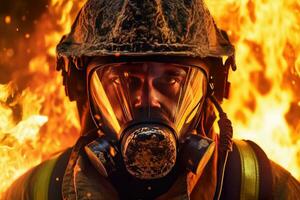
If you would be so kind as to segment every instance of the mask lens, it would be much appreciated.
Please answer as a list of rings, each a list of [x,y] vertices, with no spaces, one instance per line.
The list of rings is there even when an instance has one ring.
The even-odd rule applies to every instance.
[[[120,130],[130,122],[139,121],[149,121],[159,119],[172,123],[177,133],[179,134],[184,131],[185,127],[193,120],[197,112],[202,106],[203,99],[206,93],[207,83],[205,74],[200,68],[167,63],[147,62],[141,63],[124,63],[101,66],[92,71],[89,82],[90,101],[94,118],[96,121],[101,118],[104,125],[117,135],[120,134]]]

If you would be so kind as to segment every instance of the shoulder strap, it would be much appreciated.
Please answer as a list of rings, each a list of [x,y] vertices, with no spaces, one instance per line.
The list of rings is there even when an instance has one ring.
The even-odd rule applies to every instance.
[[[261,199],[272,199],[272,176],[270,168],[270,164],[269,160],[266,155],[260,147],[253,142],[249,141],[241,141],[235,140],[233,147],[233,152],[231,152],[228,158],[228,165],[227,163],[224,179],[224,184],[221,199],[240,199],[245,200],[252,199],[250,200]]]
[[[4,194],[1,199],[6,200],[35,200],[46,199],[48,198],[44,195],[48,193],[47,188],[48,184],[44,184],[48,182],[49,178],[49,174],[48,171],[51,170],[55,162],[56,158],[53,158],[53,159],[46,161],[31,169],[15,181]]]
[[[30,181],[31,183],[31,188],[32,200],[57,200],[62,199],[61,194],[61,184],[64,171],[70,153],[70,149],[67,149],[66,151],[50,160],[46,161],[37,167],[34,171]]]
[[[54,168],[53,169],[52,174],[50,180],[49,186],[48,199],[51,200],[58,200],[63,199],[62,196],[62,183],[65,171],[69,160],[72,149],[73,148],[69,148],[60,155],[58,159]]]
[[[233,142],[233,148],[232,152],[229,153],[227,163],[225,170],[223,185],[222,189],[221,198],[219,199],[226,200],[239,200],[240,198],[241,182],[241,178],[240,174],[242,173],[241,166],[241,161],[239,153],[237,149],[237,145]]]
[[[268,200],[273,199],[272,193],[273,183],[273,178],[270,160],[268,158],[264,151],[255,143],[249,140],[247,140],[247,143],[251,146],[254,151],[259,162],[260,181],[259,190],[259,199]]]
[[[49,183],[51,176],[51,174],[56,163],[58,157],[56,157],[49,160],[48,160],[36,167],[32,174],[30,182],[31,198],[33,200],[39,200],[43,199],[44,200],[48,200],[48,189]]]

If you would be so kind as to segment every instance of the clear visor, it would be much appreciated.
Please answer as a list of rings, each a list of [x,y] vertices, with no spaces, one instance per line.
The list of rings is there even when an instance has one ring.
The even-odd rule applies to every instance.
[[[123,63],[106,65],[94,68],[91,73],[89,80],[90,101],[93,117],[97,123],[101,123],[111,132],[119,136],[122,130],[131,123],[160,121],[168,123],[176,132],[180,136],[193,121],[199,109],[201,109],[206,92],[207,86],[207,79],[201,68],[168,63],[146,62],[141,63]]]

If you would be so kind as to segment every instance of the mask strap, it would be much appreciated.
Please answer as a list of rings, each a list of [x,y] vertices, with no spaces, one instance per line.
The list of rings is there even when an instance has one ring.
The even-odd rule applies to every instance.
[[[228,119],[227,115],[223,110],[216,98],[212,95],[210,97],[211,102],[213,103],[217,110],[219,114],[219,119],[218,123],[220,131],[220,142],[219,146],[220,152],[219,150],[220,155],[219,160],[219,165],[220,167],[218,171],[218,179],[216,191],[214,199],[219,200],[221,195],[222,190],[225,171],[227,161],[229,152],[233,151],[232,150],[233,142],[232,143],[233,130],[231,121]]]

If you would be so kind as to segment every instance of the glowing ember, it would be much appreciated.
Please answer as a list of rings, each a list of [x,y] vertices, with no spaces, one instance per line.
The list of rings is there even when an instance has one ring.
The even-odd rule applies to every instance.
[[[5,16],[4,21],[6,24],[10,24],[11,22],[11,17],[9,16]]]
[[[292,172],[300,180],[300,162],[299,158],[300,148],[300,96],[299,92],[300,88],[300,8],[298,0],[235,0],[213,1],[207,1],[208,6],[220,27],[228,32],[236,48],[238,71],[231,74],[232,89],[230,100],[224,102],[224,107],[233,122],[236,137],[254,140],[264,149],[271,158]],[[85,1],[52,0],[46,12],[36,23],[36,32],[28,34],[27,40],[37,45],[37,50],[29,45],[23,56],[32,55],[26,71],[15,71],[15,84],[0,85],[0,158],[1,176],[0,191],[4,191],[16,178],[28,169],[46,159],[53,153],[72,145],[78,136],[80,127],[75,104],[69,102],[65,96],[60,74],[55,71],[55,47],[63,34],[70,31],[71,24],[76,14]],[[6,50],[5,58],[9,59],[19,51],[11,49]],[[11,24],[11,16],[6,16],[4,20],[6,24]],[[16,85],[23,89],[18,90]]]
[[[25,34],[25,38],[27,39],[30,38],[30,34],[26,33],[28,34]]]
[[[14,50],[10,48],[11,49],[6,49],[6,56],[10,58],[14,55]]]

